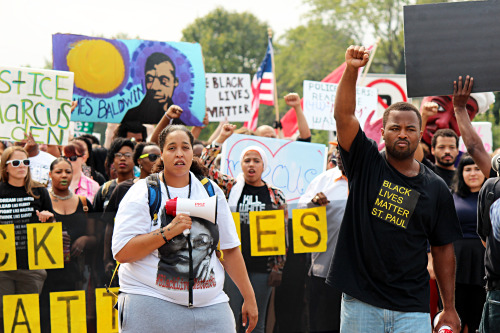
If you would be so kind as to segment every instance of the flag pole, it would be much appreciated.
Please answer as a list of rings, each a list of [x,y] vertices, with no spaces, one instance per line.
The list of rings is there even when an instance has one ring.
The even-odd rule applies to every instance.
[[[276,117],[276,122],[278,123],[280,119],[279,116],[278,94],[277,89],[275,68],[274,55],[274,46],[271,53],[272,70],[273,76],[274,98],[274,102]],[[272,29],[268,27],[268,37],[271,41],[272,39]],[[277,133],[280,138],[282,138],[282,132],[279,128],[277,129],[278,133]]]
[[[372,52],[371,52],[369,60],[367,64],[363,70],[362,77],[359,83],[360,86],[363,86],[363,84],[369,70],[375,56],[375,54],[377,50],[378,45],[381,39],[382,38],[378,37],[373,48]]]

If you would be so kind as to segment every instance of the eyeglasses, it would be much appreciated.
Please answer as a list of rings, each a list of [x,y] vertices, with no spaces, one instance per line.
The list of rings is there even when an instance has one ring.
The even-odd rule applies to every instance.
[[[210,235],[204,234],[200,234],[191,240],[193,248],[207,249],[209,247],[213,245],[213,239]],[[187,239],[184,235],[180,234],[180,235],[173,238],[170,242],[177,246],[183,246],[187,243]]]
[[[63,158],[72,162],[75,162],[79,157],[83,157],[83,155],[74,155],[70,156],[63,156]]]
[[[130,152],[126,153],[115,153],[115,158],[117,158],[121,159],[122,157],[126,157],[124,158],[128,159],[132,158],[132,153],[128,153]]]
[[[8,164],[12,164],[13,167],[19,167],[22,162],[24,166],[28,166],[30,165],[30,161],[29,159],[25,159],[23,160],[10,160],[5,163]]]
[[[159,154],[155,154],[151,153],[152,154],[144,154],[139,156],[140,160],[141,159],[148,157],[151,162],[155,162],[160,156]]]

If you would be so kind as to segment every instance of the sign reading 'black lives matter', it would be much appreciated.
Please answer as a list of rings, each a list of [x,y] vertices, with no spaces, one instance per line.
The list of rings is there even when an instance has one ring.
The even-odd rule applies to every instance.
[[[385,221],[405,229],[408,227],[408,223],[413,213],[419,197],[420,193],[414,190],[398,185],[386,180],[384,180],[376,199],[371,214]]]

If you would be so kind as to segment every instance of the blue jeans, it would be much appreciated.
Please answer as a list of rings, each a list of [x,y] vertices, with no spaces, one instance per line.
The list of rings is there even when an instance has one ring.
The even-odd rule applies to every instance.
[[[496,290],[492,291],[488,291],[487,294],[486,301],[483,308],[482,318],[480,323],[479,332],[483,333],[498,332],[500,331],[500,290]]]
[[[262,273],[248,272],[249,278],[254,291],[258,308],[258,321],[253,333],[265,333],[265,324],[267,311],[267,307],[272,291],[272,287],[268,286],[268,281],[269,273]],[[234,314],[236,325],[236,332],[244,332],[247,328],[243,329],[241,325],[241,311],[243,302],[243,298],[237,287],[226,272],[224,290],[230,299],[229,304]]]
[[[379,333],[428,333],[432,330],[431,325],[430,314],[421,312],[404,312],[394,311],[376,307],[360,301],[344,293],[342,296],[341,313],[341,322],[340,333],[364,333],[368,332]]]

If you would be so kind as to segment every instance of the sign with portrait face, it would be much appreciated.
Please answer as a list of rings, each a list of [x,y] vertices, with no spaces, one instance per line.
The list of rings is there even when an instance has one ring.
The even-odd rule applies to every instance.
[[[179,105],[183,110],[180,120],[184,124],[201,126],[205,111],[205,76],[200,44],[177,42],[165,42],[138,40],[109,39],[67,34],[55,34],[52,39],[53,49],[54,69],[69,71],[74,73],[74,99],[78,101],[78,105],[71,117],[71,121],[101,122],[116,123],[134,121],[149,124],[157,124],[171,104]]]

